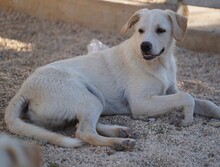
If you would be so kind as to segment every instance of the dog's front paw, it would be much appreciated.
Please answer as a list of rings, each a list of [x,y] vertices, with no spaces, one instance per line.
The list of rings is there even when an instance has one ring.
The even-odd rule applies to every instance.
[[[114,145],[114,149],[117,151],[129,150],[134,148],[135,146],[135,140],[131,139],[127,139],[123,140],[123,141],[119,143],[115,143]]]
[[[137,134],[133,132],[132,131],[130,128],[119,128],[118,131],[118,137],[121,138],[129,138],[136,139],[137,138]]]
[[[185,127],[189,126],[193,123],[193,119],[188,120],[184,119],[181,121],[181,126],[183,126]]]

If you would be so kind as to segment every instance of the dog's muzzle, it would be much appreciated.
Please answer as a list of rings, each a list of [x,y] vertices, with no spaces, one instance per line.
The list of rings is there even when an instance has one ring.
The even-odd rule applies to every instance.
[[[158,54],[154,54],[146,53],[142,51],[143,58],[146,60],[151,60],[157,57],[158,57],[164,53],[165,49],[164,47]]]

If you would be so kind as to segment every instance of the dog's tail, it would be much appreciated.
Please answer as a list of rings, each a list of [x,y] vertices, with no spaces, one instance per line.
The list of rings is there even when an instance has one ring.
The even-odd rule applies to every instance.
[[[189,12],[188,7],[186,4],[184,4],[183,0],[178,0],[177,9],[177,13],[183,15],[183,16],[188,17],[189,16]]]
[[[220,119],[220,107],[216,105],[210,101],[206,100],[202,100],[198,99],[195,98],[195,102],[194,113],[205,116],[216,118]]]
[[[11,132],[18,135],[22,135],[28,137],[41,140],[46,140],[48,143],[63,147],[77,147],[82,145],[81,139],[66,137],[56,133],[51,132],[45,129],[26,122],[25,121],[21,119],[22,114],[24,111],[28,106],[28,100],[23,96],[18,93],[11,101],[6,109],[5,114],[5,121],[8,128]]]

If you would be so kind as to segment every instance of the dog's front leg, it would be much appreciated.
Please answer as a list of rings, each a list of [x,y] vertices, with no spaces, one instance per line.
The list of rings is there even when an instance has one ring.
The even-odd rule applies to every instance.
[[[144,116],[153,117],[161,115],[171,111],[175,111],[177,109],[183,109],[184,117],[184,118],[181,123],[183,126],[187,126],[191,124],[193,121],[193,112],[195,104],[195,102],[192,96],[186,93],[182,92],[170,95],[158,96],[153,96],[145,98],[132,97],[129,102],[133,118],[139,119],[137,118],[140,116]]]

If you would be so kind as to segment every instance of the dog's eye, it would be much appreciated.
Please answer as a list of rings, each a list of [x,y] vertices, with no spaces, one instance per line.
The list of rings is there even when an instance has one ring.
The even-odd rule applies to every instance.
[[[161,28],[157,28],[156,31],[157,34],[165,33],[167,31],[165,29]]]
[[[139,29],[138,32],[142,34],[143,32],[144,34],[144,30],[143,29]]]

